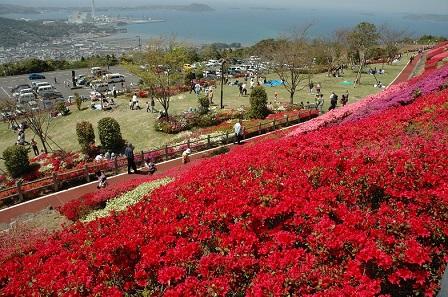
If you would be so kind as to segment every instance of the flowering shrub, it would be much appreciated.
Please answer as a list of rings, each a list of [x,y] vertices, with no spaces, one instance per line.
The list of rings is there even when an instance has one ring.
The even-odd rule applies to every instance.
[[[383,92],[369,96],[358,102],[336,109],[302,125],[291,134],[296,135],[309,131],[315,130],[322,127],[327,127],[338,123],[355,121],[383,111],[389,108],[409,104],[416,99],[412,94],[415,90],[419,90],[421,95],[427,94],[437,89],[447,81],[448,75],[448,64],[442,68],[438,70],[427,71],[421,76],[400,84],[392,86],[387,89]]]
[[[108,200],[116,197],[135,188],[144,182],[154,179],[151,177],[140,177],[132,180],[128,182],[109,186],[103,189],[97,191],[93,193],[84,194],[79,198],[71,201],[67,203],[58,209],[58,211],[69,219],[73,221],[78,220],[85,215],[93,210],[100,208],[103,208]]]
[[[207,113],[205,114],[193,113],[182,114],[184,115],[171,116],[168,118],[161,118],[156,121],[154,125],[155,130],[170,134],[176,134],[183,131],[189,130],[195,127],[206,127],[218,125],[223,122],[228,120],[237,118],[242,116],[243,113],[233,110],[229,111],[223,111]]]
[[[126,209],[130,206],[135,204],[142,199],[145,195],[162,186],[172,181],[171,177],[162,179],[142,184],[135,189],[131,191],[126,193],[121,196],[111,200],[107,201],[105,208],[90,213],[81,221],[88,222],[110,215],[111,212],[117,212],[122,211]]]
[[[232,152],[200,163],[179,176],[172,182],[153,191],[149,199],[145,199],[123,212],[85,224],[79,223],[55,235],[52,239],[23,255],[13,257],[0,263],[0,291],[3,296],[61,295],[70,296],[290,296],[434,296],[438,289],[438,281],[448,261],[447,237],[448,233],[448,89],[440,93],[425,93],[412,104],[393,108],[371,117],[308,133],[235,148]]]

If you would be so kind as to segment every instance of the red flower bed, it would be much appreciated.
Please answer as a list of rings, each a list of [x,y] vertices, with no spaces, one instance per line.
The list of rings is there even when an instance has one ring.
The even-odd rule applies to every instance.
[[[155,296],[386,296],[434,296],[438,288],[438,282],[447,261],[448,215],[448,91],[419,97],[412,105],[396,107],[372,117],[309,133],[236,148],[233,152],[203,162],[181,175],[172,183],[151,193],[151,200],[142,201],[125,212],[87,224],[77,224],[61,232],[25,255],[13,257],[0,263],[0,294],[4,296],[38,295],[91,296],[131,296],[148,294]]]
[[[79,198],[71,201],[67,203],[58,209],[58,211],[69,219],[73,221],[79,220],[82,216],[95,209],[99,208],[104,205],[107,201],[120,195],[127,192],[132,190],[141,184],[150,180],[155,179],[151,177],[140,177],[132,180],[126,183],[122,183],[110,186],[92,193],[84,194]]]

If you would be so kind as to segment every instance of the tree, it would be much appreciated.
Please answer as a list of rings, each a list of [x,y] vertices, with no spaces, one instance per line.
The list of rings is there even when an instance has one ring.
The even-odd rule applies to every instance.
[[[269,113],[267,106],[268,99],[267,94],[264,88],[260,86],[256,86],[252,91],[250,95],[250,100],[251,108],[249,112],[250,117],[253,118],[260,119],[264,119]]]
[[[317,65],[321,65],[326,67],[328,76],[330,76],[335,71],[341,68],[342,65],[348,62],[347,32],[348,31],[342,30],[337,30],[333,35],[332,39],[319,39],[314,41],[313,47],[316,52],[315,56]]]
[[[110,117],[102,118],[98,123],[98,128],[99,136],[103,149],[110,150],[114,152],[120,152],[124,145],[124,141],[122,137],[119,123],[114,119]]]
[[[148,65],[150,65],[148,71],[142,72],[141,76],[146,86],[149,86],[150,94],[160,103],[164,110],[164,116],[169,117],[170,98],[179,91],[179,87],[183,85],[185,79],[183,71],[183,65],[191,62],[190,60],[191,56],[188,48],[174,40],[161,39],[154,39],[149,43],[148,50],[145,56],[145,60]]]
[[[385,58],[387,59],[388,63],[392,63],[394,59],[399,53],[400,50],[399,45],[402,41],[409,38],[409,34],[403,30],[399,31],[392,28],[386,25],[382,25],[379,30],[380,41],[384,48],[385,52]]]
[[[93,127],[91,123],[86,121],[82,121],[82,122],[76,124],[76,131],[79,143],[83,152],[89,154],[89,153],[91,146],[95,144],[95,136]]]
[[[50,141],[61,149],[49,136],[49,132],[53,118],[51,114],[56,108],[52,106],[45,108],[45,106],[32,106],[28,103],[23,104],[18,108],[16,102],[12,100],[5,99],[1,100],[3,108],[12,112],[8,119],[11,124],[18,126],[20,122],[25,122],[32,131],[39,139],[42,145],[44,152],[48,153],[49,149],[52,150],[51,146],[49,142]],[[20,113],[14,112],[20,108]]]
[[[275,42],[266,42],[262,45],[265,49],[263,54],[270,60],[272,61],[272,68],[273,70],[283,82],[284,87],[290,95],[290,103],[294,104],[294,96],[301,82],[309,76],[302,74],[310,73],[313,62],[313,54],[310,50],[310,46],[305,37],[308,26],[302,33],[293,35],[292,37],[279,39]]]
[[[359,70],[357,76],[355,80],[355,85],[361,83],[361,78],[362,70],[366,63],[366,54],[369,49],[374,46],[378,44],[379,34],[377,29],[375,25],[367,22],[362,22],[355,27],[348,35],[348,41],[351,49],[357,53],[359,62]]]
[[[19,177],[26,173],[30,170],[30,165],[28,157],[28,150],[24,146],[18,145],[14,145],[7,148],[3,153],[3,158],[5,161],[5,165],[8,172],[13,178]]]

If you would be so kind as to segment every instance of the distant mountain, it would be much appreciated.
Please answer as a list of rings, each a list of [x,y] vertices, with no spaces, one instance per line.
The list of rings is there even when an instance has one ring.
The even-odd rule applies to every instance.
[[[435,22],[448,22],[448,15],[430,14],[410,14],[403,17],[405,18],[403,19],[412,20],[428,21]]]
[[[170,10],[185,11],[194,12],[198,12],[213,11],[215,10],[211,7],[205,4],[195,3],[191,3],[193,4],[185,5],[146,5],[141,7],[147,9],[151,9],[158,10],[156,9]]]
[[[10,4],[0,4],[0,15],[9,14],[35,14],[40,12],[35,9],[36,8],[22,6]]]
[[[123,7],[124,11],[125,10],[144,9],[159,10],[174,10],[178,11],[199,12],[205,12],[214,11],[214,9],[208,5],[204,4],[196,3],[191,3],[193,4],[185,5],[146,5],[135,7]],[[103,7],[99,7],[98,10],[107,10],[110,8]]]

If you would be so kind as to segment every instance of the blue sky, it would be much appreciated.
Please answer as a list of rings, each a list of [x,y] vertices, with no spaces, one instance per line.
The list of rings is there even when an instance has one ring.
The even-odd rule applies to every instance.
[[[298,7],[303,7],[321,9],[331,9],[372,12],[378,13],[385,12],[425,13],[442,14],[448,14],[448,0],[353,0],[319,0],[315,1],[305,0],[272,0],[268,1],[264,0],[203,0],[205,1],[197,0],[188,1],[182,0],[165,0],[161,1],[147,0],[95,0],[98,6],[121,6],[125,5],[124,3],[129,6],[147,4],[188,4],[193,2],[204,3],[208,4],[213,7],[228,6],[238,6],[242,7],[247,6],[282,7],[286,8],[292,5]],[[61,6],[63,2],[63,6],[89,6],[92,0],[0,0],[0,3],[10,3],[31,6],[50,5]]]

